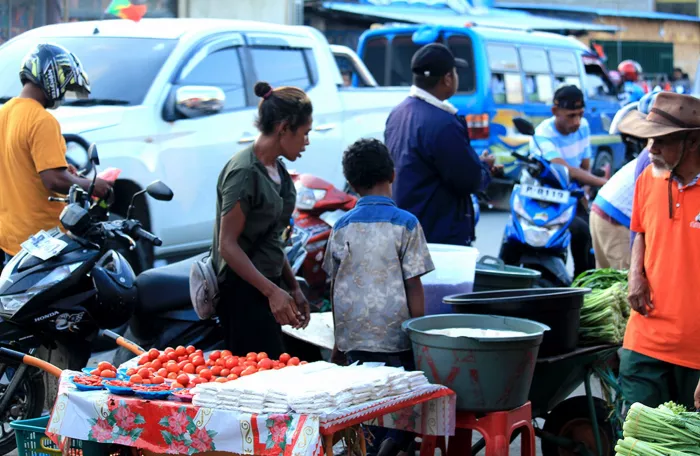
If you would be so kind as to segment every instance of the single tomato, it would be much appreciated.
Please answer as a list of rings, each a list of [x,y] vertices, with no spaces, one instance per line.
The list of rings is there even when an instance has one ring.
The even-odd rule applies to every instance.
[[[133,368],[130,368],[126,371],[126,375],[130,377],[131,376],[136,374],[137,373],[137,369]]]
[[[228,369],[232,369],[234,367],[238,365],[238,358],[236,357],[229,357],[225,359],[224,367]]]
[[[177,376],[176,381],[181,384],[186,386],[187,385],[190,383],[190,379],[188,375],[186,374],[181,374]]]
[[[231,368],[231,373],[237,376],[240,376],[241,374],[245,369],[245,368],[241,366],[237,366],[232,369]]]
[[[284,353],[280,355],[279,360],[282,363],[286,364],[291,358],[291,357],[288,353]]]
[[[232,373],[227,376],[227,379],[231,380],[235,380],[239,378],[238,375]]]
[[[185,386],[177,382],[173,382],[171,386],[172,389],[184,389],[185,387]]]
[[[156,359],[151,362],[151,367],[156,370],[161,369],[159,368],[163,367],[163,363],[158,359]]]
[[[298,357],[293,357],[288,361],[287,365],[290,366],[295,366],[299,365],[300,361]]]
[[[168,354],[169,353],[174,351],[176,350],[172,347],[167,347],[164,351],[164,353]]]
[[[184,356],[178,356],[176,360],[177,362],[181,362],[185,361],[189,359],[187,355],[182,355]]]
[[[168,379],[172,379],[173,380],[177,379],[178,375],[177,373],[173,372],[169,372],[167,376]]]
[[[223,377],[219,377],[214,381],[220,383],[225,383],[229,381],[227,378]]]
[[[156,376],[152,379],[152,383],[155,384],[163,384],[165,381],[164,377],[160,376]]]
[[[207,369],[207,367],[203,365],[202,365],[196,367],[195,372],[197,374],[202,373],[200,372]]]
[[[116,372],[113,370],[104,370],[100,372],[100,377],[105,378],[116,378]]]
[[[215,361],[215,365],[221,367],[225,367],[225,360],[222,358],[220,358]]]
[[[241,377],[244,376],[253,375],[251,374],[257,373],[258,370],[255,367],[251,366],[249,367],[248,367],[241,373]]]
[[[182,356],[187,354],[186,348],[183,346],[178,346],[175,350],[178,356]]]
[[[208,380],[212,378],[213,374],[211,370],[207,369],[203,369],[199,374],[200,377]]]
[[[141,366],[145,364],[149,361],[149,359],[148,355],[145,355],[140,358],[138,362],[138,365]]]
[[[154,348],[153,348],[148,351],[148,355],[150,360],[154,360],[158,358],[160,355],[161,354],[160,351]]]
[[[224,358],[230,357],[232,356],[232,352],[228,350],[222,350],[221,353],[221,357]]]
[[[209,356],[209,359],[216,361],[216,360],[221,358],[221,353],[219,350],[215,350],[211,352]]]
[[[129,381],[132,383],[139,384],[143,382],[143,378],[140,375],[136,374],[131,376],[130,377]]]
[[[172,372],[179,372],[180,368],[179,367],[176,363],[168,363],[170,364],[166,365],[166,368],[169,373]]]
[[[258,363],[258,368],[271,369],[273,366],[273,361],[268,358],[262,358]]]
[[[195,356],[193,360],[192,359],[192,364],[194,364],[196,366],[200,366],[205,365],[205,361],[203,357],[201,356]]]
[[[151,373],[148,369],[144,368],[142,368],[138,370],[138,375],[139,375],[144,379],[150,378],[151,374]]]
[[[179,355],[174,351],[168,353],[168,359],[171,360],[177,360],[177,359]]]
[[[257,361],[262,361],[260,360],[265,359],[269,358],[268,354],[265,352],[261,352],[257,354]]]
[[[157,371],[157,374],[162,377],[166,377],[168,373],[168,372],[166,368],[162,368]]]
[[[246,356],[246,358],[251,359],[256,359],[257,361],[257,353],[251,352],[249,352]]]
[[[156,358],[163,364],[167,363],[169,360],[168,354],[166,353],[164,353],[158,356],[160,357]]]
[[[306,361],[302,361],[298,364],[301,365],[305,365],[309,363]]]
[[[211,368],[211,372],[213,376],[220,376],[222,371],[222,368],[219,366],[214,366]]]
[[[225,377],[227,377],[231,373],[230,369],[227,369],[225,368],[221,370],[220,375],[220,376]]]
[[[116,371],[116,369],[112,364],[108,362],[103,361],[99,363],[98,364],[97,369],[98,371],[111,370]]]
[[[196,348],[194,346],[190,345],[186,347],[186,352],[187,354],[191,354],[195,352],[196,350]]]
[[[250,360],[245,361],[243,364],[246,367],[257,367],[257,361],[248,359]]]
[[[194,374],[195,372],[195,365],[191,363],[186,363],[183,367],[182,369],[184,373],[189,374]]]

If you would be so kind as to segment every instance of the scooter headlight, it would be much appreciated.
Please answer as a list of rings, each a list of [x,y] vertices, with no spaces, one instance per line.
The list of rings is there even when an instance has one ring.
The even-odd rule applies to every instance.
[[[297,187],[296,208],[304,210],[310,210],[314,208],[316,202],[321,201],[325,196],[327,192],[326,190],[318,189],[312,189],[299,185]]]
[[[28,302],[28,301],[41,292],[53,286],[66,278],[83,264],[83,262],[79,262],[61,266],[53,270],[26,291],[22,293],[12,295],[0,296],[0,315],[9,319]]]

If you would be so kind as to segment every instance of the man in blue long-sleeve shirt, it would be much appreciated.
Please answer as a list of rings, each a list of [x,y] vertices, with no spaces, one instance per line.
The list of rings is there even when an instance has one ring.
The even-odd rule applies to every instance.
[[[391,152],[396,168],[396,176],[393,186],[394,199],[399,207],[412,213],[419,219],[428,242],[433,243],[468,245],[474,240],[474,212],[469,195],[484,189],[490,180],[490,169],[493,165],[493,158],[487,156],[479,157],[470,145],[466,122],[457,116],[457,109],[446,101],[456,93],[459,85],[458,68],[467,68],[467,61],[456,59],[445,45],[434,43],[423,47],[417,51],[412,60],[413,84],[409,96],[391,112],[386,123],[385,142]]]

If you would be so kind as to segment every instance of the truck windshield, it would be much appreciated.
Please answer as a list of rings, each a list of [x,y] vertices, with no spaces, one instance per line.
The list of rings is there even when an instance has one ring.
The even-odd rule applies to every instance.
[[[45,42],[58,44],[64,46],[80,59],[90,82],[92,103],[76,103],[76,106],[92,106],[96,104],[105,104],[136,105],[141,104],[160,69],[176,45],[178,40],[166,39],[108,37],[93,36],[87,37],[28,37],[24,38],[20,37],[0,46],[0,104],[19,94],[21,90],[21,85],[18,72],[23,58],[36,44]],[[66,98],[66,104],[70,105],[71,101]]]

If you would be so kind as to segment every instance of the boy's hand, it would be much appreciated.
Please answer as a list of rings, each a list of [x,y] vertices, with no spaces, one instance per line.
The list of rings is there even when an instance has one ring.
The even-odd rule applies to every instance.
[[[700,383],[699,383],[695,391],[694,396],[694,402],[696,409],[700,409]]]
[[[300,325],[295,328],[299,329],[303,329],[307,327],[310,321],[310,306],[308,301],[301,289],[298,287],[292,291],[292,296],[298,309],[301,314],[299,318]]]

